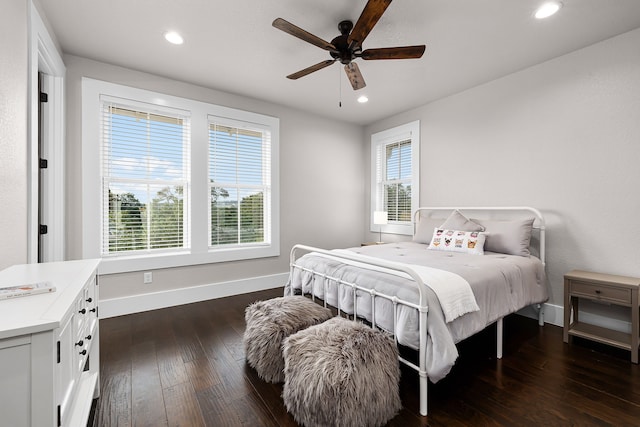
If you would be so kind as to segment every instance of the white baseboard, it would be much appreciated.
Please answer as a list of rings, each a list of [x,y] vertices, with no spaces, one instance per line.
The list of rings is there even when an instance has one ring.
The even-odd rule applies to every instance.
[[[174,306],[236,295],[280,287],[283,288],[288,278],[288,273],[281,273],[272,275],[190,287],[158,292],[104,300],[100,300],[100,318],[106,318],[130,314]],[[601,315],[585,312],[580,312],[581,321],[630,334],[631,328],[630,322],[610,318]],[[544,322],[563,328],[564,318],[564,310],[562,306],[550,304],[543,304]],[[529,306],[517,312],[518,314],[535,319],[539,318],[537,312]]]
[[[610,318],[605,316],[582,311],[580,311],[580,321],[583,322],[627,333],[631,333],[631,322]],[[564,321],[564,308],[561,306],[550,304],[543,304],[544,316],[544,322],[552,324],[556,326],[563,327]],[[530,307],[526,307],[518,312],[518,314],[537,319],[538,317],[537,312]]]
[[[289,273],[283,273],[266,276],[256,277],[226,282],[216,283],[164,291],[104,300],[100,300],[100,318],[106,318],[130,314],[213,299],[280,287],[284,290],[284,285],[288,278]]]

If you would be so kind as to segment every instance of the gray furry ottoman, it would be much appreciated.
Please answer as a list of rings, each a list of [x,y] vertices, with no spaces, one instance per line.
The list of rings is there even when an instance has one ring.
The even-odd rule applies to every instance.
[[[246,328],[243,338],[247,363],[256,370],[260,378],[266,381],[275,383],[284,381],[284,363],[282,355],[282,341],[290,335],[308,327],[322,322],[332,317],[331,311],[302,296],[290,296],[255,302],[248,306],[245,311]]]
[[[399,381],[400,373],[397,348],[393,339],[382,332],[356,322],[339,317],[335,317],[319,325],[311,327],[290,336],[284,341],[283,352],[285,363],[285,381],[282,395],[286,408],[294,417],[296,421],[308,427],[319,426],[381,426],[392,418],[401,408],[399,393]]]

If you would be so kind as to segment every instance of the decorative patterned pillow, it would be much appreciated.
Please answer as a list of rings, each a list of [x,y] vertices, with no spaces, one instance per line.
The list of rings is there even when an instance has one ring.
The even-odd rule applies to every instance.
[[[474,231],[450,230],[436,227],[434,230],[433,236],[429,245],[429,249],[435,250],[459,252],[480,255],[484,255],[484,245],[486,238],[486,233]]]

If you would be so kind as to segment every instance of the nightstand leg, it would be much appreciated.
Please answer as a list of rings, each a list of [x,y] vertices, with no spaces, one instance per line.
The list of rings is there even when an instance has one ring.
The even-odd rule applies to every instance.
[[[640,319],[638,293],[637,289],[632,292],[632,319],[631,342],[631,362],[637,364],[638,362],[638,353],[640,328],[639,327],[640,323]]]
[[[570,327],[571,311],[571,299],[569,295],[569,282],[565,278],[564,291],[564,314],[563,337],[563,341],[568,344],[569,338],[568,332]]]

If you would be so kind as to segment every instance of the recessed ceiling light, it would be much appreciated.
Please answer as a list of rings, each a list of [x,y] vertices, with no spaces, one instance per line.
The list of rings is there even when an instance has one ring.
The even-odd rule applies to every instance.
[[[368,97],[364,95],[361,96],[356,100],[360,103],[364,103],[368,102]]]
[[[562,7],[562,3],[555,1],[550,1],[552,2],[547,2],[543,4],[536,10],[535,15],[536,19],[543,19],[549,17],[553,15]]]
[[[176,32],[174,31],[169,31],[164,34],[165,39],[169,42],[173,44],[179,45],[183,44],[184,41],[182,36]]]

